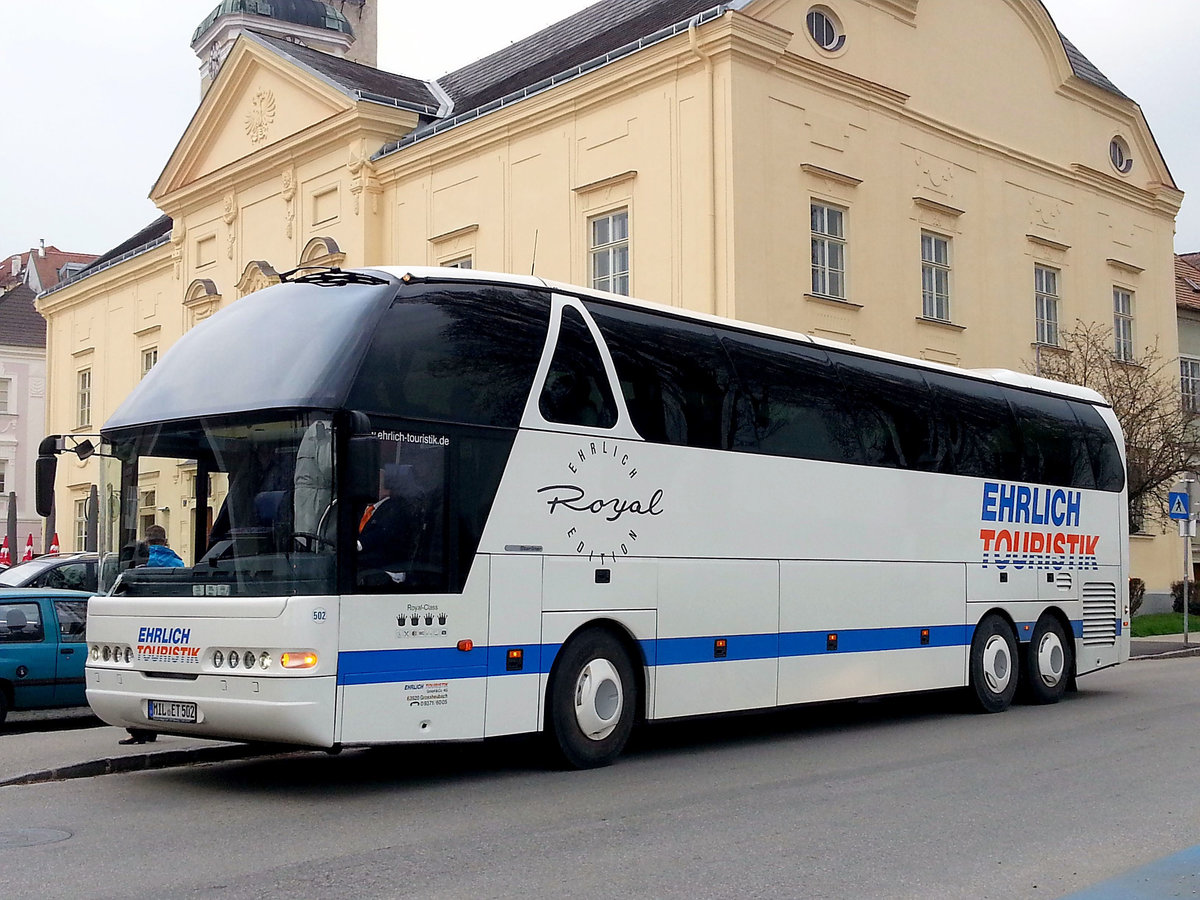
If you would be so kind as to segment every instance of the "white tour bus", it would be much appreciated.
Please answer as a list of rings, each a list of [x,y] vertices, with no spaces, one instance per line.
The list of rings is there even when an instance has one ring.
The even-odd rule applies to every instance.
[[[1122,433],[1110,407],[1094,392],[1011,372],[959,370],[530,278],[449,269],[308,271],[240,300],[187,332],[138,385],[102,429],[99,501],[103,591],[89,605],[87,700],[111,724],[164,733],[331,748],[390,742],[456,741],[541,731],[569,765],[606,765],[623,749],[634,723],[960,686],[987,712],[1005,710],[1019,688],[1034,702],[1055,702],[1081,675],[1128,659],[1127,510]],[[147,566],[138,496],[152,486],[181,496],[183,568]],[[48,505],[54,456],[39,460],[40,503]]]

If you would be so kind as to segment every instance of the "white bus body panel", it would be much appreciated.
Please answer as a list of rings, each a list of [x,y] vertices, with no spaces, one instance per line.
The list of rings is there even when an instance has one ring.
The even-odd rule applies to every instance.
[[[341,651],[339,658],[339,741],[344,744],[475,739],[483,736],[487,678],[489,668],[488,623],[489,557],[477,556],[462,595],[377,594],[361,595],[343,599]],[[471,640],[471,650],[459,650],[459,641]]]

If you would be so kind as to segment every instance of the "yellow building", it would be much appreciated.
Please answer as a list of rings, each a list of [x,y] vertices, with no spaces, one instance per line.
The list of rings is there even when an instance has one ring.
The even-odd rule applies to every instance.
[[[1077,319],[1132,325],[1134,340],[1177,356],[1173,270],[1174,219],[1182,199],[1141,112],[1059,33],[1040,0],[736,0],[607,0],[431,83],[394,75],[269,34],[242,27],[150,195],[165,217],[38,304],[49,323],[50,431],[95,432],[155,358],[198,321],[300,263],[461,265],[538,275],[962,366],[1025,369]],[[147,517],[167,524],[174,547],[187,549],[183,475],[146,475]],[[1165,590],[1178,566],[1179,540],[1134,537],[1133,568],[1153,592]],[[93,474],[85,462],[59,466],[58,516],[81,515]]]

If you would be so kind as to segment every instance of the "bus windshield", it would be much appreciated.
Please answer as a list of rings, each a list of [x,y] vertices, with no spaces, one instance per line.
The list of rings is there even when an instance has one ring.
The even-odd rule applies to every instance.
[[[102,467],[100,512],[101,588],[123,594],[169,596],[208,596],[326,594],[336,591],[336,541],[333,428],[327,413],[298,413],[289,418],[212,417],[120,431],[111,438],[111,456]],[[178,497],[179,509],[161,506],[158,497]]]

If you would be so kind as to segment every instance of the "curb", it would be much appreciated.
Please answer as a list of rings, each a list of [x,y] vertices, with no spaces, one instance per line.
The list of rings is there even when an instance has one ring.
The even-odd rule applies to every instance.
[[[272,745],[234,745],[174,750],[106,758],[49,769],[0,780],[0,787],[19,785],[27,785],[112,774],[161,769],[198,763],[210,763],[269,756],[282,756],[294,752]]]
[[[1131,655],[1130,661],[1171,659],[1200,656],[1200,646],[1176,650],[1169,650],[1156,653],[1141,655]]]

